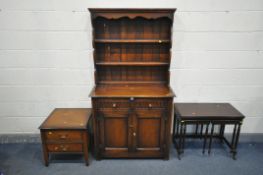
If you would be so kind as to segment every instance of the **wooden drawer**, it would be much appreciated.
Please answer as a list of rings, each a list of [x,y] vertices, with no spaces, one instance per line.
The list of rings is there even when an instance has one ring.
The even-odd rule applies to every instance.
[[[164,110],[158,109],[153,109],[149,108],[151,109],[136,109],[135,111],[135,115],[136,113],[137,117],[150,118],[159,118],[163,117],[165,113],[164,114]]]
[[[83,147],[82,144],[72,144],[68,143],[70,144],[47,144],[47,147],[48,151],[53,152],[81,152],[83,151]]]
[[[135,102],[134,107],[137,108],[167,108],[168,106],[167,100],[159,99],[136,99]]]
[[[100,109],[98,115],[99,116],[107,117],[108,118],[119,118],[128,117],[130,113],[130,109],[126,108],[119,109],[109,108],[106,109],[105,107],[104,109]]]
[[[65,141],[81,141],[82,139],[82,132],[80,131],[67,131],[69,130],[57,131],[52,130],[50,131],[46,131],[45,134],[47,140]]]
[[[127,99],[123,99],[122,98],[118,99],[96,99],[95,102],[95,108],[128,108],[130,107],[130,103],[128,97]]]

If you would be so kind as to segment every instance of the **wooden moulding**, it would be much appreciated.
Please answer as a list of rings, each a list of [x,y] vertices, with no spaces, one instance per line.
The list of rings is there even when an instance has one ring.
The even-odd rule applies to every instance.
[[[94,19],[98,17],[103,17],[109,19],[118,19],[123,17],[127,17],[131,19],[133,19],[137,17],[142,17],[148,19],[155,19],[159,18],[166,17],[172,20],[174,15],[173,15],[176,10],[177,9],[106,9],[100,8],[102,9],[97,9],[89,8],[88,10],[90,11],[92,15],[91,18]]]

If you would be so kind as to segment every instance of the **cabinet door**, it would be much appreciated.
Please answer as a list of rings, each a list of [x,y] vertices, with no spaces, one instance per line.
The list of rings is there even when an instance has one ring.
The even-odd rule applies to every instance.
[[[150,108],[148,109],[136,109],[135,112],[135,120],[136,126],[134,131],[132,134],[134,137],[134,145],[135,150],[141,151],[162,152],[163,152],[164,145],[165,127],[165,121],[164,110],[162,109],[158,109]]]
[[[129,113],[129,109],[122,109],[124,108],[114,109],[109,108],[107,109],[100,109],[98,113],[99,137],[99,145],[101,153],[105,155],[109,155],[120,152],[128,152],[129,144]]]

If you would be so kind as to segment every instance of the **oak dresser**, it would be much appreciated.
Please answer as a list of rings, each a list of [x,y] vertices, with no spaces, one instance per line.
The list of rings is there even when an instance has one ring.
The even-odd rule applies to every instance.
[[[95,76],[95,86],[90,94],[92,101],[95,153],[97,159],[106,158],[158,158],[169,159],[169,151],[171,136],[171,124],[174,93],[169,85],[169,71],[171,59],[171,47],[172,43],[171,38],[173,19],[175,9],[90,9],[93,31],[93,37]]]

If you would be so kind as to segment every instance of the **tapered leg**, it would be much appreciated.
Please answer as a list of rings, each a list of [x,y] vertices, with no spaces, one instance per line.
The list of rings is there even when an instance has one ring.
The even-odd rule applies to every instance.
[[[198,129],[199,125],[197,123],[196,126],[195,135],[199,134],[198,133]]]
[[[225,128],[225,124],[221,124],[220,126],[219,137],[222,144],[223,142],[224,134]]]
[[[178,138],[179,138],[178,145],[178,157],[179,161],[181,158],[182,148],[182,144],[183,130],[183,122],[179,121],[180,122],[179,126],[180,124],[180,130]]]
[[[205,152],[206,145],[208,133],[209,123],[207,123],[206,126],[204,138],[203,151],[203,155]]]
[[[231,149],[232,157],[235,161],[236,159],[237,150],[236,152],[238,141],[239,141],[239,137],[240,133],[241,123],[237,123],[239,124],[235,124],[233,132],[231,144]]]
[[[183,128],[183,141],[182,150],[183,148],[182,152],[184,153],[185,143],[186,131],[186,127],[187,127],[185,122],[184,121]]]
[[[201,124],[200,135],[200,140],[202,138],[203,132],[203,123]]]
[[[237,130],[236,137],[234,145],[233,154],[233,159],[236,160],[237,149],[237,145],[239,140],[240,131],[241,127],[241,124],[238,124],[238,129]]]
[[[211,149],[213,137],[214,129],[214,124],[212,123],[211,133],[209,134],[211,134],[210,137],[209,143],[208,154],[212,153],[211,152]]]
[[[176,134],[177,126],[176,115],[174,115],[173,128],[173,143],[176,136],[177,132]]]

